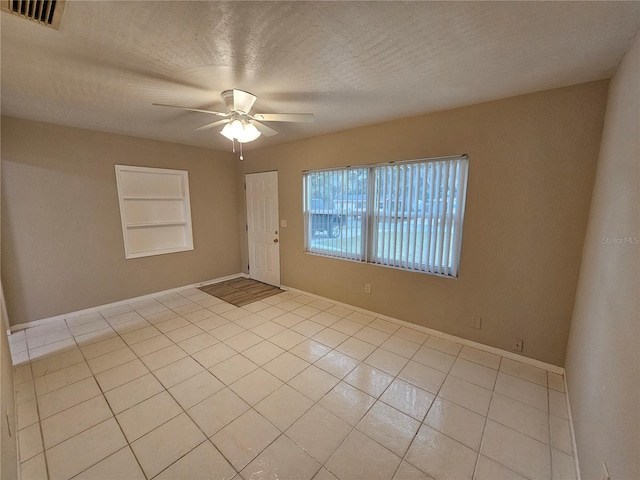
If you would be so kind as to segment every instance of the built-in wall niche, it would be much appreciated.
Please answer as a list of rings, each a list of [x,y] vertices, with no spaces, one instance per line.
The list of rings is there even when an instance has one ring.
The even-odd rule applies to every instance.
[[[116,178],[126,259],[194,250],[192,231],[188,175],[188,171],[119,165],[115,165]]]

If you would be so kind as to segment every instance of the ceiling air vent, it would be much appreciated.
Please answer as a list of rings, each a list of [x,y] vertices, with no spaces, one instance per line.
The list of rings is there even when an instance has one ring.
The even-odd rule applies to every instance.
[[[59,29],[66,2],[66,0],[2,0],[1,5],[2,10],[12,13],[44,25]]]

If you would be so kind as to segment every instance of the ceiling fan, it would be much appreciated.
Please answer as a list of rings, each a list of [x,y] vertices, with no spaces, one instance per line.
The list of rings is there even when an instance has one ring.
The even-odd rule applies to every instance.
[[[262,122],[295,122],[310,123],[315,120],[314,115],[309,113],[282,113],[278,114],[258,113],[251,113],[252,108],[257,99],[255,95],[239,89],[224,90],[221,95],[228,112],[218,112],[181,106],[155,103],[152,105],[174,108],[213,115],[224,118],[194,129],[198,131],[224,125],[220,133],[233,142],[233,149],[235,153],[235,141],[239,142],[241,151],[240,159],[242,160],[242,144],[253,141],[261,135],[270,136],[277,135],[277,131],[267,126]]]

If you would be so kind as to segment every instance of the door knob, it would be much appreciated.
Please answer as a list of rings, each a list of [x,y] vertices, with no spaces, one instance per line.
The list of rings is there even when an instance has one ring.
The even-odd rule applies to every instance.
[[[274,243],[278,243],[279,240],[278,239],[274,239],[273,241]]]

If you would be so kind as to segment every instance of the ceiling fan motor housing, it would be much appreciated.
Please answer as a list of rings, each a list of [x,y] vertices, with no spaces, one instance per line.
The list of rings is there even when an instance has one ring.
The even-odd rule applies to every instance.
[[[226,107],[229,112],[237,112],[244,115],[248,115],[258,97],[248,92],[236,89],[222,91],[221,95]]]

